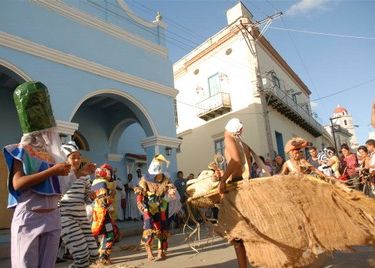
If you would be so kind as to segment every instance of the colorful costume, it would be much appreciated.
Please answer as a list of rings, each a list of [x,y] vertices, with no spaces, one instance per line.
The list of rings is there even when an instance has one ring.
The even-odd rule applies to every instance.
[[[20,144],[9,145],[4,148],[4,154],[9,171],[8,184],[9,195],[8,208],[15,209],[11,227],[11,255],[12,267],[16,268],[27,267],[54,267],[57,255],[60,233],[60,216],[57,205],[61,195],[60,183],[58,176],[52,176],[39,183],[28,188],[16,191],[13,186],[14,164],[16,160],[22,163],[22,168],[24,175],[30,175],[44,171],[53,166],[59,158],[59,150],[60,146],[59,137],[54,128],[55,122],[49,100],[48,90],[41,82],[27,82],[17,87],[14,93],[14,98],[23,133]]]
[[[168,208],[169,198],[167,194],[169,190],[176,188],[171,182],[170,179],[163,174],[161,168],[161,162],[167,160],[161,155],[157,155],[152,162],[147,174],[140,179],[139,186],[135,190],[138,195],[137,198],[137,204],[139,208],[143,213],[144,220],[142,240],[145,245],[149,259],[152,259],[151,245],[154,238],[158,239],[158,257],[161,258],[165,257],[165,254],[168,247]]]
[[[114,240],[115,236],[114,223],[110,215],[110,208],[112,205],[112,200],[108,183],[108,179],[111,175],[109,170],[105,168],[98,168],[95,173],[96,177],[92,184],[92,189],[95,193],[96,196],[94,201],[93,214],[92,218],[93,218],[91,229],[94,236],[102,236],[101,242],[99,250],[99,258],[103,263],[108,264],[110,263],[110,255]]]
[[[63,196],[60,202],[60,209],[62,229],[61,233],[61,237],[65,245],[74,258],[74,267],[88,267],[91,262],[95,261],[98,257],[98,248],[94,237],[91,232],[91,227],[87,217],[86,204],[91,203],[90,195],[91,189],[90,176],[83,176],[79,178],[75,178],[76,175],[72,172],[71,174],[74,178],[70,188]],[[78,148],[73,141],[61,147],[68,157],[71,153],[78,151]]]

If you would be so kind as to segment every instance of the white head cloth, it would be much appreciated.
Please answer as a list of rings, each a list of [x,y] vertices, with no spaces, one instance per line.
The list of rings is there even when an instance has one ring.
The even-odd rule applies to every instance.
[[[243,128],[243,124],[241,122],[238,118],[233,118],[229,120],[225,127],[225,130],[234,134],[235,135],[239,135],[242,128]]]
[[[151,162],[149,167],[148,169],[148,173],[151,175],[157,175],[165,172],[164,168],[163,167],[163,162],[165,162],[167,167],[168,167],[169,163],[169,161],[165,159],[165,158],[163,155],[159,154],[160,155],[155,155],[155,156]]]
[[[74,141],[70,141],[67,143],[62,145],[61,148],[62,152],[68,157],[71,153],[78,151],[79,151],[79,148]]]

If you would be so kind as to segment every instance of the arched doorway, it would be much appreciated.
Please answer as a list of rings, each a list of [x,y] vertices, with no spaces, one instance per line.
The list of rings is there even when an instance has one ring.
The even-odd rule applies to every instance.
[[[0,59],[0,123],[1,127],[0,144],[2,149],[5,145],[19,142],[22,132],[20,127],[18,118],[13,99],[13,93],[16,87],[20,84],[31,79],[19,69],[13,65]],[[12,211],[7,209],[7,201],[8,197],[7,182],[8,171],[4,159],[2,152],[0,155],[0,229],[9,228],[12,216]]]
[[[71,121],[79,124],[79,132],[87,142],[90,149],[88,152],[84,152],[85,155],[98,164],[109,161],[118,169],[118,174],[124,181],[126,172],[125,153],[137,153],[135,152],[124,152],[124,147],[127,137],[123,135],[127,128],[131,129],[135,126],[139,126],[137,130],[141,138],[149,137],[157,135],[157,130],[146,110],[134,97],[122,91],[116,90],[99,90],[91,93],[83,99],[74,111],[71,117]],[[107,155],[117,156],[117,159],[110,159]]]

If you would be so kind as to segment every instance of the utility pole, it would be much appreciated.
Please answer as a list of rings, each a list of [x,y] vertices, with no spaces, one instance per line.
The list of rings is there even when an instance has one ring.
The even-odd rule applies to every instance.
[[[283,12],[279,12],[262,20],[254,23],[249,19],[249,23],[243,24],[240,18],[240,22],[241,27],[240,29],[242,34],[245,39],[251,53],[255,59],[254,67],[256,74],[256,87],[260,98],[262,109],[265,127],[268,150],[268,154],[270,158],[274,158],[274,150],[273,146],[272,133],[269,118],[269,112],[266,98],[263,86],[260,68],[259,67],[259,60],[257,50],[257,42],[259,39],[265,32],[274,19],[281,16]],[[265,23],[265,25],[261,32],[259,32],[258,27]],[[247,26],[250,26],[250,32],[249,30]],[[244,28],[245,32],[241,30]]]
[[[338,154],[337,148],[337,144],[336,140],[335,131],[333,120],[338,119],[337,117],[335,118],[329,118],[331,125],[331,129],[334,142],[335,150],[336,150],[336,154]]]

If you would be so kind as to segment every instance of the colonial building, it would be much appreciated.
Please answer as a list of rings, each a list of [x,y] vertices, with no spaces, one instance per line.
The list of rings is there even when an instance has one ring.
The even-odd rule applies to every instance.
[[[223,152],[223,136],[224,126],[230,118],[236,117],[243,121],[244,127],[243,139],[260,155],[271,158],[276,154],[284,155],[284,143],[294,136],[300,136],[312,142],[319,149],[332,143],[330,136],[325,130],[312,116],[310,102],[310,90],[269,42],[261,33],[261,29],[255,24],[252,14],[241,2],[226,12],[229,25],[175,63],[173,67],[174,71],[175,85],[179,92],[177,100],[178,126],[177,130],[178,136],[183,142],[177,155],[178,168],[184,171],[197,173],[206,168],[216,152]]]
[[[357,136],[355,130],[356,125],[353,122],[352,116],[349,113],[346,108],[342,107],[339,104],[335,109],[330,119],[331,123],[331,127],[334,131],[330,135],[335,135],[335,139],[338,147],[339,148],[341,144],[346,143],[352,150],[356,150],[359,146]]]
[[[146,169],[148,163],[155,153],[163,153],[171,161],[170,172],[174,173],[176,169],[176,149],[181,141],[176,136],[174,101],[177,92],[173,84],[172,65],[168,59],[168,52],[165,45],[165,25],[159,16],[151,23],[132,14],[123,0],[89,1],[73,1],[25,0],[23,1],[3,1],[0,10],[0,120],[1,129],[0,138],[1,146],[19,141],[22,134],[12,98],[13,91],[21,83],[32,80],[38,80],[44,83],[49,89],[52,105],[60,134],[64,140],[71,139],[75,140],[83,151],[83,155],[98,164],[108,162],[118,169],[118,176],[124,180],[128,172],[135,172],[136,167]],[[0,227],[7,227],[9,223],[9,215],[6,209],[6,169],[1,155],[0,170],[1,185],[0,202]]]

